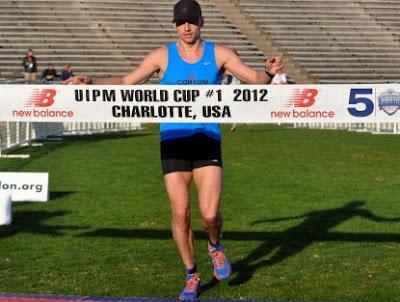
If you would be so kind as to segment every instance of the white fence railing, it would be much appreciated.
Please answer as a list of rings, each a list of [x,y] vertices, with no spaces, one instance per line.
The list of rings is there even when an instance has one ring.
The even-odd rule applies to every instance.
[[[31,144],[34,140],[43,139],[53,136],[90,134],[97,133],[101,133],[115,131],[120,131],[137,130],[141,128],[141,123],[54,123],[10,122],[0,122],[0,157],[6,157],[3,152],[22,145]]]
[[[303,128],[320,129],[343,130],[355,131],[364,132],[369,132],[375,134],[400,134],[400,123],[295,123],[294,126],[296,128]]]

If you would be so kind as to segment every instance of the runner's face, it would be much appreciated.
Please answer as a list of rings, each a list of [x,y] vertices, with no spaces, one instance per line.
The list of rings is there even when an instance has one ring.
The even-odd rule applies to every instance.
[[[198,25],[187,22],[183,23],[179,22],[175,23],[175,27],[180,40],[187,44],[194,44],[200,38],[201,20]]]

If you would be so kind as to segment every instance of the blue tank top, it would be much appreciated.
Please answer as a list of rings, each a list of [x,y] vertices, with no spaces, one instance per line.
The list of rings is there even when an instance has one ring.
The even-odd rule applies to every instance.
[[[215,59],[214,48],[214,43],[208,41],[204,41],[203,57],[198,62],[194,63],[189,63],[184,61],[179,54],[176,42],[167,45],[168,53],[168,64],[163,77],[160,81],[160,84],[165,85],[205,85],[220,84],[221,80],[221,76]],[[192,136],[197,133],[202,133],[214,139],[221,140],[221,132],[219,124],[215,123],[160,123],[160,131],[161,141]]]

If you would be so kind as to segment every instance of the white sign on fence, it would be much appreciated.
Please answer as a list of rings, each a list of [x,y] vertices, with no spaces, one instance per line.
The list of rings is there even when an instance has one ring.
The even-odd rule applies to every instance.
[[[398,122],[400,118],[400,84],[345,84],[341,85],[169,85],[55,85],[51,86],[39,85],[0,85],[0,121],[65,122],[189,122],[246,123],[348,123]]]
[[[7,195],[11,193],[11,201],[21,201],[44,202],[48,201],[49,193],[49,173],[40,173],[18,172],[0,172],[0,195]]]

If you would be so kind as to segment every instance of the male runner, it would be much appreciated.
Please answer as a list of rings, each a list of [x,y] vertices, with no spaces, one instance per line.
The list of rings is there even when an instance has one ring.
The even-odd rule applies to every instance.
[[[220,242],[220,236],[222,224],[222,218],[219,211],[222,186],[221,134],[219,124],[207,123],[162,123],[160,127],[161,145],[161,159],[165,185],[170,202],[172,214],[172,233],[186,269],[186,285],[178,299],[185,301],[193,300],[198,296],[200,288],[200,276],[197,271],[194,252],[194,238],[190,223],[189,187],[193,179],[197,189],[199,205],[203,226],[208,235],[208,251],[214,266],[214,275],[219,280],[224,280],[228,278],[231,272],[231,267]],[[161,85],[189,84],[220,84],[223,70],[228,70],[243,83],[260,84],[268,84],[274,75],[283,70],[282,57],[271,57],[266,63],[266,70],[259,72],[245,65],[235,53],[229,48],[201,39],[201,29],[204,22],[200,6],[195,0],[182,0],[174,5],[173,21],[178,37],[176,42],[154,50],[142,61],[138,68],[125,76],[120,78],[112,78],[94,79],[84,76],[75,77],[67,82],[77,84],[121,84],[128,85],[145,83],[154,73],[158,73]]]

